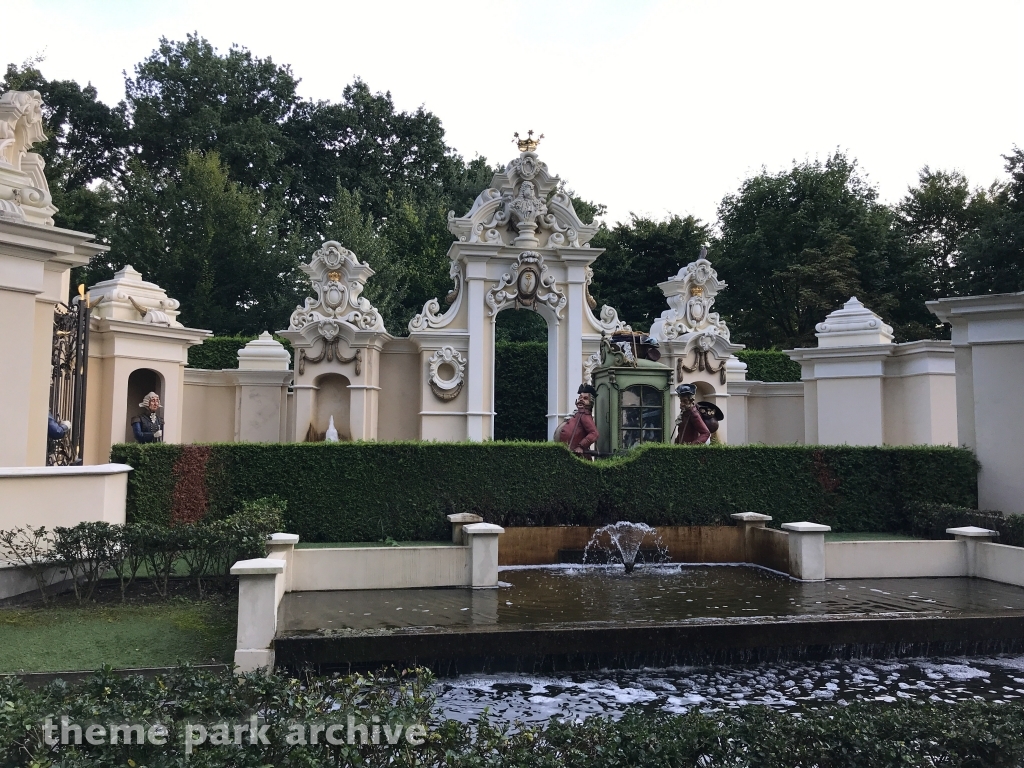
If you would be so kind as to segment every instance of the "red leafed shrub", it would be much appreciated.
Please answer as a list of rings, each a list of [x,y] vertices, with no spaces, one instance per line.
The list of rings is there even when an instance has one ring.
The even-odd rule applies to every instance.
[[[174,463],[172,473],[174,484],[172,498],[171,525],[196,523],[206,516],[208,505],[206,472],[211,450],[209,446],[195,445],[183,445],[180,454]]]

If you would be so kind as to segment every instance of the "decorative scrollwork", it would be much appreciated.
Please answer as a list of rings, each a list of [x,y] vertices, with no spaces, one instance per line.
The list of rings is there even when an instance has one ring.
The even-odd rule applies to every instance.
[[[693,366],[687,366],[684,361],[685,357],[677,358],[677,381],[682,382],[684,373],[693,373],[699,371],[714,374],[720,374],[720,380],[721,384],[726,384],[726,361],[718,359],[713,350],[714,342],[714,333],[703,333],[697,340],[692,349],[695,358]],[[716,368],[712,359],[719,362]]]
[[[531,251],[523,251],[511,266],[510,271],[504,274],[496,286],[488,290],[485,296],[489,316],[493,317],[502,309],[509,306],[535,308],[538,302],[553,309],[557,321],[567,303],[567,296],[557,289],[553,276],[547,274],[548,268],[541,254]]]
[[[344,364],[355,362],[355,376],[361,375],[362,356],[362,349],[357,349],[351,357],[343,357],[338,349],[339,339],[335,337],[329,340],[324,336],[320,353],[316,356],[311,356],[301,347],[298,352],[298,372],[301,376],[305,370],[305,363],[315,364],[320,363],[325,359],[329,362],[333,362],[336,358],[339,363]]]
[[[466,359],[459,351],[450,346],[444,346],[439,350],[435,351],[428,361],[429,371],[429,381],[432,392],[442,401],[449,401],[455,399],[461,391],[465,382]]]
[[[386,332],[381,315],[362,294],[367,279],[375,273],[366,262],[360,262],[356,255],[335,241],[327,241],[314,254],[309,264],[303,264],[299,267],[310,277],[316,296],[306,298],[304,305],[295,309],[290,318],[289,330],[300,330],[315,323],[318,332],[325,340],[332,341],[340,330],[339,323],[347,324],[360,331]]]

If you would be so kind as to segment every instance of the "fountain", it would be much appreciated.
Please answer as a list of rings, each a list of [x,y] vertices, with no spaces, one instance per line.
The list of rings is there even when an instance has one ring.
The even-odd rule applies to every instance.
[[[641,553],[641,547],[648,538],[654,549],[658,561],[662,562],[668,559],[667,548],[654,528],[645,524],[625,521],[620,521],[600,528],[593,534],[584,551],[584,564],[590,556],[599,552],[604,554],[608,562],[621,561],[627,574],[634,570],[637,556]]]

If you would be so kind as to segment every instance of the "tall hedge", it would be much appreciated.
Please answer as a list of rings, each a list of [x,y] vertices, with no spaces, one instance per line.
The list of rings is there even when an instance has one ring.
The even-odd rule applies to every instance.
[[[547,441],[547,343],[532,341],[521,342],[511,341],[497,341],[495,348],[495,438],[501,440],[520,440]]]
[[[188,366],[194,368],[215,370],[234,369],[238,367],[237,352],[257,336],[213,336],[205,340],[202,344],[191,347],[188,351]],[[286,338],[275,336],[275,340],[283,344],[288,351],[292,352],[290,344]]]
[[[738,352],[737,357],[748,366],[746,379],[750,381],[777,382],[797,382],[801,380],[801,366],[779,350],[754,350],[746,349]]]
[[[728,524],[731,512],[752,511],[773,515],[776,524],[803,519],[828,524],[841,531],[908,531],[913,504],[938,503],[976,507],[977,460],[968,450],[942,447],[644,446],[623,458],[594,462],[580,460],[556,443],[395,443],[221,444],[201,446],[121,444],[113,447],[111,460],[129,464],[128,519],[166,521],[173,516],[177,485],[195,486],[197,471],[206,482],[207,515],[225,516],[242,501],[275,495],[287,501],[286,529],[308,541],[374,541],[389,536],[399,540],[442,539],[448,537],[447,513],[474,511],[501,525],[601,524],[621,519],[654,524]]]

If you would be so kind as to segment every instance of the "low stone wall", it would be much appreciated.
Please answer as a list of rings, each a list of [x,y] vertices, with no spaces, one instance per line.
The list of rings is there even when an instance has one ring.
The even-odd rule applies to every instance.
[[[962,541],[878,541],[826,542],[825,547],[826,578],[898,578],[963,576],[967,574],[966,546]],[[1015,550],[1019,559],[1022,549],[1010,548]]]
[[[58,526],[70,527],[85,521],[102,521],[118,524],[125,524],[127,479],[132,467],[122,464],[104,464],[78,467],[0,467],[0,529],[11,529],[27,525],[51,528]]]
[[[976,545],[974,561],[974,575],[978,577],[1019,586],[1024,586],[1024,549],[1017,547],[985,542],[980,542]]]

